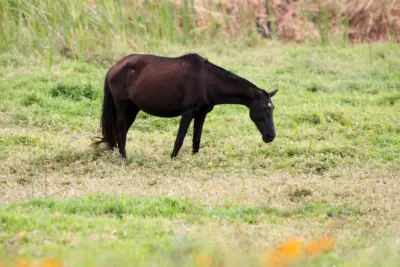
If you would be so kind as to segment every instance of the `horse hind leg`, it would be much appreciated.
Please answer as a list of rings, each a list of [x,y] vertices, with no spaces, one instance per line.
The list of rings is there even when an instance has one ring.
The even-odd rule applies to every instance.
[[[117,111],[117,140],[119,151],[122,157],[122,158],[126,159],[126,139],[128,131],[135,119],[139,110],[133,103],[129,102],[123,102],[125,103],[120,103],[119,107]]]
[[[130,127],[131,127],[135,120],[140,110],[134,103],[130,103],[130,104],[127,111],[127,116],[126,121],[127,119],[126,128],[126,135],[128,132]]]

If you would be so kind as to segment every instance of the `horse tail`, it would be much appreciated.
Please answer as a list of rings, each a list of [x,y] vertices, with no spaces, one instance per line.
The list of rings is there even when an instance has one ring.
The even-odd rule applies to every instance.
[[[113,149],[116,145],[117,141],[116,132],[117,126],[116,122],[117,122],[116,110],[112,94],[107,81],[107,76],[106,74],[104,85],[104,95],[102,111],[101,122],[102,133],[103,137],[98,141],[93,144],[98,145],[102,143],[106,143],[108,145],[109,149]]]

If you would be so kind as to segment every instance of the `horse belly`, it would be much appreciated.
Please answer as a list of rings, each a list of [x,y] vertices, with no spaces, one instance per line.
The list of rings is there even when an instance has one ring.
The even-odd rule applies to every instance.
[[[174,117],[178,116],[182,114],[182,103],[184,98],[182,90],[177,87],[173,87],[162,85],[157,86],[138,86],[134,91],[131,97],[131,101],[135,103],[141,110],[151,115],[162,117]]]
[[[167,110],[163,111],[150,109],[140,109],[144,112],[154,116],[168,118],[176,117],[182,115],[182,112],[179,110]]]

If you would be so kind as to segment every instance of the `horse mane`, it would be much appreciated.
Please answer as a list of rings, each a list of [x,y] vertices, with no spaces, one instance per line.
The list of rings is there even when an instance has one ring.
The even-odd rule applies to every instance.
[[[191,62],[192,66],[193,66],[198,70],[200,71],[202,68],[204,64],[204,63],[208,61],[207,58],[205,58],[201,56],[196,53],[190,53],[182,56],[179,58],[184,58],[189,61]]]
[[[238,86],[244,88],[252,90],[257,98],[258,98],[260,94],[265,94],[266,92],[255,85],[246,79],[235,74],[219,66],[212,63],[206,58],[204,58],[199,55],[195,53],[190,53],[182,56],[179,58],[184,58],[192,63],[192,65],[196,70],[200,72],[205,65],[212,67],[209,69],[218,76],[225,78],[225,82],[229,83],[236,87]]]
[[[239,86],[245,88],[254,89],[259,89],[258,87],[246,79],[239,76],[227,70],[208,61],[207,60],[207,65],[211,66],[211,70],[216,74],[219,76],[223,76],[227,78],[227,82],[228,82],[236,86]]]

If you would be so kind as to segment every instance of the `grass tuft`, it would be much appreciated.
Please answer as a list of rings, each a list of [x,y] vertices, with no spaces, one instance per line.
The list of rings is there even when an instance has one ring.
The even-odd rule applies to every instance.
[[[60,83],[53,87],[50,92],[52,97],[62,97],[67,98],[73,100],[78,100],[88,99],[92,100],[96,98],[98,94],[97,95],[97,90],[89,83],[85,83],[83,84],[75,81],[71,79],[72,80],[67,80]]]

